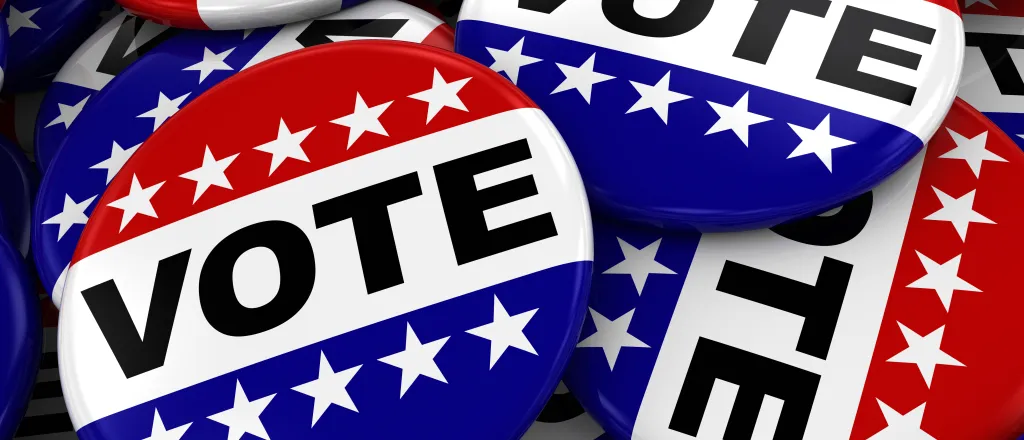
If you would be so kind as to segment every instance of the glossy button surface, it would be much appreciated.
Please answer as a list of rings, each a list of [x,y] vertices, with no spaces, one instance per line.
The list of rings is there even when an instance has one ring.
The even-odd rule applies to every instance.
[[[1015,202],[1024,178],[1024,153],[980,113],[958,100],[939,132],[924,151],[889,181],[835,211],[768,230],[731,234],[684,235],[600,221],[595,226],[595,275],[588,319],[566,375],[566,384],[594,417],[618,438],[939,439],[1006,439],[1023,433],[1020,390],[1024,388],[1024,354],[1008,349],[1024,341],[1018,317],[1024,307],[1016,276],[1022,257],[1008,250],[1024,245],[1024,209]],[[973,150],[991,154],[979,162],[963,157]]]
[[[61,310],[60,370],[74,424],[82,439],[142,438],[166,428],[201,438],[250,434],[265,438],[521,438],[555,389],[583,320],[592,264],[590,219],[582,184],[565,144],[542,112],[507,81],[475,62],[426,45],[389,41],[360,41],[310,48],[268,60],[215,86],[168,120],[138,148],[97,201],[72,260]]]
[[[869,190],[906,164],[935,132],[955,96],[963,53],[963,26],[955,4],[948,0],[757,2],[742,0],[695,1],[497,0],[465,0],[459,16],[456,51],[502,73],[539,104],[552,119],[574,154],[596,211],[668,227],[713,231],[755,229],[826,211]]]

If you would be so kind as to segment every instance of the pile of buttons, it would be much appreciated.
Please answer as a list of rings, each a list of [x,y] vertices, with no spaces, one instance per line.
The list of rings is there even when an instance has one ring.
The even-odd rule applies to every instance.
[[[0,440],[289,440],[294,439],[637,440],[1006,440],[1024,436],[1024,296],[1014,275],[1024,261],[1024,3],[1012,0],[38,0],[5,0],[0,38]]]

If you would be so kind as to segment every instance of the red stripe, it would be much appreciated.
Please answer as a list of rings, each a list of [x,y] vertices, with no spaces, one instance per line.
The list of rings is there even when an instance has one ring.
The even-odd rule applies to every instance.
[[[1024,339],[1024,326],[1019,324],[1024,308],[1019,279],[1024,257],[1018,250],[1024,248],[1024,205],[1017,203],[1020,188],[1024,186],[1024,153],[989,120],[958,98],[942,128],[930,142],[895,276],[851,439],[867,439],[887,426],[875,399],[879,399],[903,415],[926,402],[922,429],[939,439],[1008,439],[1024,411],[1024,352],[1019,345]],[[897,321],[924,337],[941,326],[946,326],[940,349],[967,366],[937,366],[929,389],[915,364],[886,362],[908,347]],[[954,292],[948,314],[934,290],[905,288],[926,274],[916,251],[941,264],[962,253],[959,276],[983,292]],[[966,242],[962,241],[950,222],[923,219],[943,207],[932,190],[933,186],[956,199],[976,189],[974,209],[997,224],[970,224]],[[970,138],[988,130],[988,150],[1006,159],[1009,163],[984,162],[978,179],[964,160],[938,158],[956,146],[946,127]]]
[[[133,14],[151,21],[174,27],[193,29],[208,30],[209,28],[202,20],[199,14],[196,0],[117,0],[126,10]]]
[[[947,9],[959,15],[961,10],[960,6],[957,0],[926,0],[924,1],[938,5]],[[958,0],[961,2],[964,0]]]
[[[420,43],[450,51],[454,51],[454,40],[455,36],[454,31],[448,24],[440,24]]]
[[[959,0],[959,2],[964,14],[973,14],[992,15],[1018,17],[1024,17],[1024,1],[1018,0],[989,0],[996,8],[991,7],[980,2],[974,3],[969,7],[965,7],[965,0]]]
[[[375,40],[326,45],[287,54],[243,71],[209,90],[169,120],[147,140],[120,171],[97,204],[74,255],[72,264],[87,256],[153,230],[246,195],[344,161],[433,133],[517,108],[537,107],[507,80],[483,66],[458,55],[420,44]],[[352,113],[357,90],[370,107],[394,100],[379,120],[391,136],[365,133],[350,149],[346,150],[349,128],[328,122]],[[310,163],[288,159],[268,178],[271,155],[252,148],[276,139],[278,124],[282,116],[292,132],[317,126],[302,144]],[[406,97],[430,88],[435,67],[449,83],[472,76],[459,95],[469,112],[445,108],[427,125],[427,103]],[[194,206],[192,202],[196,183],[177,176],[199,167],[207,144],[217,159],[241,153],[225,172],[234,190],[212,186]],[[144,188],[167,181],[151,201],[159,218],[139,215],[119,234],[122,211],[106,205],[127,195],[135,174]]]

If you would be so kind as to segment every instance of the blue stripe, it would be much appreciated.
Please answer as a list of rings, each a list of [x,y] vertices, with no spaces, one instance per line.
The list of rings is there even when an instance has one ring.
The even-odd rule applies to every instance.
[[[700,238],[699,234],[668,234],[656,229],[644,229],[595,219],[595,279],[591,289],[590,307],[608,319],[615,320],[631,310],[635,310],[629,329],[630,334],[652,348],[623,348],[619,354],[614,369],[610,369],[603,350],[599,348],[577,348],[567,369],[564,382],[589,413],[615,438],[630,438],[654,367],[658,357]],[[630,275],[602,273],[624,260],[618,241],[619,237],[637,249],[642,249],[662,238],[655,260],[678,274],[655,274],[648,276],[642,294],[638,294]],[[580,340],[593,335],[596,331],[592,316],[587,314]]]
[[[479,21],[467,20],[458,22],[456,51],[488,66],[494,62],[486,47],[507,50],[525,36],[523,54],[544,60],[521,68],[517,85],[545,111],[565,139],[579,167],[594,208],[620,218],[646,219],[677,227],[695,227],[703,231],[765,227],[832,208],[867,191],[908,162],[924,145],[919,137],[894,125],[759,87],[683,67],[575,41]],[[858,143],[832,151],[835,171],[831,173],[813,154],[787,159],[801,141],[788,124],[813,129],[830,114],[832,135]],[[774,119],[750,127],[750,144],[748,148],[730,131],[704,136],[719,118],[707,101],[731,106],[749,91],[750,111]],[[671,72],[671,90],[694,98],[670,105],[668,126],[651,109],[625,114],[640,97],[630,80],[654,86],[667,72]],[[576,90],[551,94],[565,77],[555,63],[578,67],[596,52],[596,71],[617,77],[595,85],[589,106]]]
[[[1024,139],[1017,135],[1024,134],[1024,114],[1020,113],[1011,113],[987,112],[983,114],[997,125],[1008,136],[1020,147],[1024,150]]]
[[[82,440],[139,439],[149,437],[155,408],[168,429],[192,422],[183,439],[225,439],[229,428],[206,417],[232,408],[236,381],[240,381],[250,402],[277,393],[260,417],[271,439],[396,439],[433,438],[487,439],[520,438],[553,392],[576,339],[584,311],[592,262],[577,262],[550,268],[353,331],[254,364],[111,415],[87,425],[77,432]],[[495,294],[511,315],[540,308],[524,331],[538,353],[537,357],[512,347],[489,369],[489,341],[464,332],[492,321]],[[410,323],[423,344],[451,336],[435,359],[448,384],[420,376],[403,397],[399,398],[401,370],[376,360],[404,350],[406,323]],[[320,351],[324,352],[335,372],[362,365],[347,389],[358,409],[358,413],[332,405],[311,430],[313,399],[290,388],[317,379]],[[161,367],[179,369],[184,375],[190,369],[186,363]],[[172,340],[172,344],[187,344],[191,341]],[[74,401],[68,407],[74,413]]]

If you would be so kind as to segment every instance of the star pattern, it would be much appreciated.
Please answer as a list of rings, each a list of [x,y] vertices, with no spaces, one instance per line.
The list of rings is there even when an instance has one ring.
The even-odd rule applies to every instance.
[[[240,381],[236,381],[236,389],[232,408],[223,411],[209,416],[209,419],[229,427],[228,440],[239,440],[247,433],[265,440],[271,440],[261,420],[260,416],[276,395],[274,394],[251,401],[247,397]]]
[[[345,126],[350,128],[347,146],[346,148],[350,148],[364,133],[369,132],[385,136],[389,135],[382,125],[379,120],[382,114],[386,111],[393,101],[389,101],[371,108],[367,106],[360,94],[357,91],[355,101],[355,107],[353,113],[331,121],[334,124]]]
[[[494,366],[510,346],[537,356],[536,350],[524,333],[524,329],[539,309],[531,310],[510,316],[496,295],[494,301],[493,321],[488,324],[468,330],[467,333],[486,339],[491,342],[490,351],[490,369]]]
[[[506,51],[488,47],[486,49],[495,61],[489,66],[494,71],[499,73],[504,72],[514,85],[518,83],[519,74],[522,67],[542,61],[541,59],[523,55],[523,49],[525,41],[525,37],[523,37],[508,50]]]
[[[948,195],[937,188],[933,187],[933,190],[943,207],[924,218],[927,220],[942,221],[947,221],[951,223],[960,237],[962,241],[966,241],[967,237],[968,229],[971,223],[992,224],[996,223],[983,215],[973,210],[976,192],[973,190],[958,198],[954,198]]]
[[[926,336],[922,337],[902,323],[897,323],[909,347],[889,359],[886,362],[916,364],[922,375],[927,386],[931,387],[935,369],[939,365],[963,367],[962,363],[940,349],[945,327],[940,327]]]
[[[118,209],[123,211],[122,218],[119,231],[123,231],[124,229],[136,215],[140,214],[155,218],[158,218],[151,201],[152,197],[156,194],[165,182],[161,182],[144,189],[140,184],[137,175],[133,175],[130,191],[128,195],[109,203],[108,206]]]
[[[236,48],[231,48],[216,54],[208,48],[204,48],[204,52],[202,61],[184,68],[183,71],[198,71],[200,84],[211,74],[215,71],[221,70],[230,71],[235,70],[224,61]]]
[[[106,182],[108,185],[141,144],[136,145],[127,149],[123,149],[116,141],[112,143],[110,156],[106,159],[98,163],[91,166],[90,169],[102,170],[106,170]]]
[[[136,117],[142,118],[152,118],[154,121],[153,131],[155,132],[164,122],[175,114],[180,108],[184,101],[192,93],[187,93],[171,100],[161,92],[158,97],[158,106]]]
[[[831,135],[831,124],[830,115],[826,115],[823,121],[813,130],[798,126],[793,124],[789,124],[795,133],[801,138],[801,142],[797,147],[787,158],[788,159],[803,156],[809,154],[815,154],[826,167],[830,173],[833,172],[832,150],[843,147],[855,144],[855,142]]]
[[[627,347],[646,348],[651,347],[628,332],[635,310],[631,310],[614,320],[610,320],[591,308],[590,313],[597,328],[596,332],[583,340],[576,346],[580,348],[599,348],[603,350],[611,370],[613,370],[622,349]]]
[[[276,139],[253,148],[256,150],[272,154],[270,169],[268,175],[272,175],[286,159],[293,159],[305,162],[310,162],[301,145],[301,144],[315,128],[315,126],[294,133],[290,131],[283,118],[281,118]]]
[[[743,143],[747,147],[749,147],[749,126],[773,120],[772,119],[755,113],[749,112],[749,92],[747,92],[732,106],[728,106],[708,101],[708,103],[718,115],[719,119],[705,134],[705,136],[731,130]]]
[[[663,240],[659,239],[639,250],[621,238],[617,238],[619,246],[624,256],[623,261],[602,272],[602,274],[629,274],[640,296],[650,274],[668,274],[675,275],[676,273],[655,260],[657,253]]]
[[[992,0],[966,0],[965,5],[965,9],[970,7],[971,6],[976,3],[979,3],[990,7],[994,9],[998,9],[992,2]]]
[[[88,220],[88,216],[84,213],[98,196],[93,196],[86,199],[81,202],[76,202],[67,194],[65,194],[63,209],[60,213],[43,221],[43,225],[59,225],[58,238],[59,242],[74,224],[86,224]]]
[[[910,288],[935,290],[946,310],[949,310],[954,291],[980,292],[982,291],[959,277],[959,269],[962,255],[958,255],[943,264],[939,264],[917,251],[918,256],[927,274],[906,286]]]
[[[634,103],[632,107],[626,111],[627,115],[641,110],[650,109],[654,110],[664,123],[668,125],[669,109],[670,104],[686,100],[691,98],[690,96],[669,90],[670,85],[671,71],[669,71],[653,86],[633,81],[629,81],[640,95],[639,100]]]
[[[196,189],[193,200],[193,203],[197,202],[210,186],[216,186],[230,190],[233,189],[228,179],[225,174],[225,171],[232,163],[239,154],[237,153],[219,160],[215,159],[208,145],[205,150],[202,164],[200,167],[180,175],[180,177],[196,182]]]
[[[407,323],[405,350],[379,359],[379,361],[398,368],[402,370],[401,379],[400,398],[404,396],[409,389],[421,375],[444,383],[448,382],[439,368],[434,359],[450,337],[445,337],[425,344],[421,343],[411,325]]]
[[[63,124],[66,131],[79,115],[84,108],[90,96],[87,96],[74,105],[67,105],[62,103],[58,103],[59,116],[48,123],[44,128],[47,128],[59,124]]]
[[[922,404],[916,408],[905,414],[901,414],[881,401],[876,399],[880,407],[887,424],[886,428],[869,438],[869,440],[937,440],[921,429],[926,404]]]
[[[362,366],[360,365],[338,372],[334,371],[325,354],[321,351],[320,355],[319,374],[317,379],[292,388],[298,392],[314,398],[312,421],[311,427],[315,425],[332,404],[355,412],[359,412],[347,390],[347,386],[351,382]]]
[[[985,161],[1002,162],[1006,162],[1005,159],[986,149],[989,132],[984,132],[972,138],[968,138],[956,132],[951,129],[947,128],[947,132],[951,135],[956,145],[955,148],[939,156],[940,158],[951,159],[960,159],[965,161],[973,172],[976,177],[980,178],[982,166]]]
[[[472,78],[465,78],[450,83],[446,82],[437,69],[434,69],[431,89],[426,90],[409,96],[410,98],[428,103],[427,122],[428,124],[443,108],[447,107],[463,111],[468,111],[458,94],[461,90]]]
[[[190,422],[170,430],[166,429],[160,416],[158,410],[154,410],[154,417],[150,436],[142,440],[180,440],[184,435],[191,425],[192,423]]]
[[[40,30],[40,27],[36,23],[32,21],[32,17],[42,8],[38,7],[24,12],[20,11],[12,4],[9,8],[9,14],[6,20],[7,21],[9,36],[13,36],[18,31],[22,29],[31,29]]]
[[[596,53],[594,53],[579,67],[572,66],[556,63],[556,65],[565,76],[565,80],[561,82],[551,94],[555,94],[570,90],[577,90],[584,100],[589,104],[591,103],[592,90],[594,85],[603,82],[615,79],[613,76],[597,72],[595,70]]]

